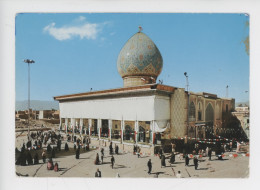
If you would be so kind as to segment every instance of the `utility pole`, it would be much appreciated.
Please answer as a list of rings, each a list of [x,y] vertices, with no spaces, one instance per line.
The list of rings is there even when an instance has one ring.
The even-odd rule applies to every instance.
[[[30,137],[30,64],[35,63],[35,62],[34,60],[26,59],[23,61],[28,64],[28,137]]]

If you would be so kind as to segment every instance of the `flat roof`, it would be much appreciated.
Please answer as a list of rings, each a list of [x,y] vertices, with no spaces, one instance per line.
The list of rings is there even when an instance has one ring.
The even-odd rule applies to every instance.
[[[58,101],[63,100],[76,99],[81,98],[108,95],[116,95],[134,92],[141,92],[154,90],[167,92],[169,93],[173,93],[176,88],[176,87],[169,86],[160,84],[145,84],[147,85],[137,86],[127,87],[112,89],[96,91],[92,91],[81,93],[71,94],[58,96],[54,96],[53,99]]]

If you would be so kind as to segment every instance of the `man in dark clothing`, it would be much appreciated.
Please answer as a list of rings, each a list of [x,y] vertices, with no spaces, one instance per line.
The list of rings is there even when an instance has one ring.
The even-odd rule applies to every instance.
[[[101,155],[104,156],[104,148],[101,148]]]
[[[185,156],[185,166],[189,166],[189,157],[187,153]]]
[[[208,151],[209,160],[211,160],[212,150],[210,147]]]
[[[74,139],[74,143],[75,143],[77,139],[75,134]]]
[[[162,153],[161,160],[161,169],[163,166],[166,167],[165,159],[165,155],[163,154]]]
[[[79,147],[76,151],[76,159],[79,159],[80,151]]]
[[[152,166],[151,160],[150,158],[147,164],[148,168],[148,174],[151,174]]]
[[[55,158],[55,152],[54,147],[52,150],[51,157],[54,158]]]
[[[194,162],[195,170],[197,170],[198,166],[198,159],[195,155],[194,158]]]
[[[111,160],[111,164],[112,170],[114,165],[115,160],[112,154]]]
[[[101,170],[100,172],[98,168],[95,174],[95,177],[101,177]]]

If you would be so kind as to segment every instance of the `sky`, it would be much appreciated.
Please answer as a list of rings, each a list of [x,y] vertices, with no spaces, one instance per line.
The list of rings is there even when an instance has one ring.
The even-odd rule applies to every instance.
[[[228,98],[235,98],[236,103],[249,101],[249,57],[243,42],[249,34],[249,17],[245,14],[218,14],[152,13],[69,13],[65,14],[57,13],[25,13],[16,15],[15,25],[16,31],[15,37],[16,61],[15,79],[16,83],[16,100],[28,100],[28,65],[22,61],[26,59],[32,59],[36,62],[30,66],[31,90],[30,94],[31,100],[53,100],[54,96],[77,93],[99,90],[118,88],[123,87],[123,81],[117,70],[117,58],[121,49],[130,37],[138,31],[138,26],[142,26],[144,33],[151,38],[160,51],[163,58],[163,69],[157,80],[163,80],[163,84],[181,88],[185,88],[186,82],[184,72],[188,72],[189,82],[189,90],[195,92],[207,92],[216,94],[220,97],[226,97],[226,88],[228,84]]]

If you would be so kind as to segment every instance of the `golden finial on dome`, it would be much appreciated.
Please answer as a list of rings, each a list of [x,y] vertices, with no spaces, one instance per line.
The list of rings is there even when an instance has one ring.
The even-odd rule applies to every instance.
[[[143,29],[140,25],[139,27],[139,29],[138,33],[140,33]]]

